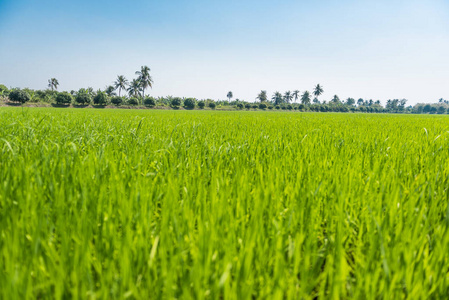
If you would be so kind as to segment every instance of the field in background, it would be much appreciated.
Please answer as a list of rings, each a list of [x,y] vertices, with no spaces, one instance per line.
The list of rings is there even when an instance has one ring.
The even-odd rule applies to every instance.
[[[445,298],[449,293],[449,208],[449,120],[448,116],[360,114],[297,114],[266,112],[242,112],[127,110],[89,110],[42,108],[0,108],[0,299],[26,298],[173,299],[245,299],[264,298],[271,299],[354,298],[358,299],[397,298]]]

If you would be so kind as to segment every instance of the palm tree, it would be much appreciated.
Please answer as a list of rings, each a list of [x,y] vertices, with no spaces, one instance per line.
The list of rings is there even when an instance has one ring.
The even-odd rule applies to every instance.
[[[52,92],[55,88],[57,91],[57,87],[59,84],[58,80],[56,78],[52,78],[48,80],[48,87],[51,88]]]
[[[300,95],[300,91],[298,90],[294,90],[292,94],[292,95],[294,98],[295,102],[296,102]]]
[[[313,93],[316,98],[318,98],[324,91],[322,87],[321,88],[320,84],[317,84],[315,87],[314,91]]]
[[[228,98],[230,102],[233,97],[233,95],[232,91],[229,91],[227,94],[227,98]]]
[[[284,95],[284,98],[285,102],[290,103],[290,102],[293,97],[290,91],[286,91]]]
[[[258,94],[259,95],[255,98],[261,102],[267,101],[267,92],[264,90],[263,90]]]
[[[283,100],[283,97],[281,93],[277,91],[277,92],[274,93],[272,97],[272,101],[273,101],[275,105],[281,104]]]
[[[126,91],[126,87],[128,84],[128,82],[124,75],[119,75],[114,83],[114,85],[115,89],[119,88],[119,97],[121,93],[121,89],[125,89]]]
[[[141,71],[138,71],[134,74],[138,75],[138,79],[141,85],[140,87],[142,88],[142,98],[144,98],[144,95],[145,89],[149,87],[152,88],[153,81],[151,75],[149,74],[150,70],[151,69],[147,66],[142,66],[141,69]]]
[[[340,103],[340,100],[338,96],[336,95],[334,95],[333,100],[332,98],[331,102],[336,103]]]
[[[109,85],[111,86],[106,87],[105,92],[109,97],[114,96],[116,95],[114,91],[115,91],[115,90],[114,86]]]
[[[311,99],[310,93],[309,91],[305,91],[301,97],[301,103],[305,105],[311,104],[310,103],[310,97]]]
[[[130,83],[128,88],[127,89],[128,92],[130,97],[139,97],[140,95],[141,84],[139,80],[137,79],[133,79],[131,83]]]

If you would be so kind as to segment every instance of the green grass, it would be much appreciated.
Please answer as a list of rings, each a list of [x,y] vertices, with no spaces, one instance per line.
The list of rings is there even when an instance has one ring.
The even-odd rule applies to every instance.
[[[376,299],[406,298],[415,299],[446,298],[449,293],[449,189],[449,118],[445,116],[386,115],[253,112],[89,110],[45,108],[0,108],[0,299],[124,299],[296,299],[331,298]]]

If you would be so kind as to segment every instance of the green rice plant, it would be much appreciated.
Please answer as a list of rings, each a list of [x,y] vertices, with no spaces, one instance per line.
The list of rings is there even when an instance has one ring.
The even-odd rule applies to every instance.
[[[0,113],[0,299],[331,299],[340,298],[363,299],[443,299],[449,295],[449,206],[449,119],[443,115],[330,114],[244,111],[113,110],[1,107]]]

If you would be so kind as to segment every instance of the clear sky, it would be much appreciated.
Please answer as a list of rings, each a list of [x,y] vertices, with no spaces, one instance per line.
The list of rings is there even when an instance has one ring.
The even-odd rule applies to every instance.
[[[104,88],[112,83],[119,74],[131,79],[141,65],[149,65],[155,84],[150,94],[156,96],[172,96],[224,99],[230,89],[236,98],[252,102],[261,89],[267,90],[270,97],[275,91],[298,90],[311,90],[317,82],[325,87],[321,100],[330,100],[335,93],[342,99],[349,97],[386,101],[391,98],[407,98],[410,105],[419,102],[434,102],[441,98],[449,99],[449,0],[321,0],[309,1],[277,0],[223,1],[201,0],[144,1],[84,0],[73,1],[51,0],[0,0],[0,82],[10,87],[27,87],[44,90],[50,77],[56,77],[60,83],[60,90],[76,90],[82,87]]]

